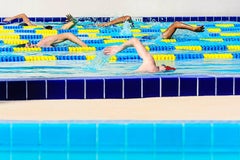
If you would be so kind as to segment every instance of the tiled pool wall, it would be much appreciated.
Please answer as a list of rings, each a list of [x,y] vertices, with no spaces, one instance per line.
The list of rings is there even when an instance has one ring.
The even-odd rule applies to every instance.
[[[78,122],[21,122],[0,122],[0,160],[51,160],[55,159],[62,160],[135,160],[223,160],[240,160],[240,126],[239,122],[167,122]]]
[[[16,80],[15,79],[9,80],[0,80],[0,100],[22,100],[45,99],[88,99],[129,98],[165,97],[190,96],[210,96],[233,95],[240,95],[240,77],[235,77],[217,76],[219,77],[211,76],[200,76],[196,75],[191,77],[185,76],[176,76],[158,77],[154,76],[150,77],[122,77],[118,78],[110,77],[81,78],[67,79],[56,79]],[[240,16],[222,16],[214,17],[210,16],[206,17],[202,16],[198,17],[159,17],[134,17],[135,20],[146,22],[162,22],[185,21],[231,21],[240,22]],[[65,22],[66,18],[64,17],[32,17],[31,20],[37,22]],[[79,21],[83,21],[87,20],[97,22],[102,22],[109,21],[111,17],[79,17]],[[21,20],[17,19],[12,22],[20,22]],[[1,23],[4,18],[0,18]]]
[[[165,22],[184,21],[211,21],[209,22],[218,21],[231,21],[240,22],[240,16],[193,16],[181,16],[171,17],[165,16],[167,17],[160,16],[156,16],[154,17],[132,17],[133,19],[137,21],[148,22]],[[66,17],[30,17],[30,20],[34,22],[66,22]],[[78,20],[81,21],[86,21],[101,22],[106,22],[110,20],[112,18],[110,17],[78,17]],[[12,23],[19,22],[23,21],[20,19],[16,19],[11,22]],[[4,22],[3,21],[4,17],[2,17],[1,19],[0,17],[0,22],[6,23]]]
[[[153,77],[121,77],[117,78],[111,77],[101,78],[97,77],[93,78],[59,79],[52,79],[20,80],[14,80],[0,81],[0,100],[24,100],[47,99],[112,99],[110,98],[118,99],[137,98],[160,97],[194,96],[217,96],[236,95],[240,95],[240,77],[230,77],[192,76],[193,77],[185,76],[175,76],[157,77],[151,76]]]

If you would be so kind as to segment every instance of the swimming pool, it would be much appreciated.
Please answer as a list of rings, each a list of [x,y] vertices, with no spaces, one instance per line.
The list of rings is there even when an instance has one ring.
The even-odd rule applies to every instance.
[[[80,18],[80,22],[75,28],[66,31],[61,29],[45,30],[38,27],[23,27],[10,24],[2,26],[0,38],[1,40],[0,70],[1,76],[0,88],[2,89],[0,99],[5,100],[46,99],[118,98],[138,98],[149,97],[182,96],[219,95],[238,95],[240,85],[238,73],[240,52],[239,37],[240,24],[237,17],[222,18],[207,18],[200,17],[180,19],[177,17],[161,19],[159,18],[153,22],[145,16],[139,21],[135,22],[135,28],[131,29],[127,23],[120,25],[107,28],[99,28],[95,26],[89,21],[84,21]],[[165,64],[177,67],[177,70],[173,72],[168,72],[152,74],[138,73],[132,72],[142,63],[134,48],[130,48],[121,52],[115,56],[107,57],[102,54],[102,49],[107,46],[120,44],[132,37],[138,38],[146,45],[146,49],[151,53],[158,64]],[[11,46],[29,41],[36,44],[42,37],[67,32],[71,32],[81,38],[89,47],[79,47],[69,42],[67,42],[52,48],[18,48]],[[160,38],[160,34],[175,20],[184,20],[191,25],[205,25],[205,32],[201,33],[194,33],[187,31],[178,31],[171,40],[164,40]],[[47,21],[58,29],[60,24]],[[166,23],[157,23],[162,20]],[[47,23],[39,23],[40,26]]]
[[[175,41],[161,42],[157,45],[147,44],[159,64],[163,63],[176,66],[178,71],[158,74],[138,74],[130,72],[141,63],[133,49],[126,53],[122,53],[110,60],[111,63],[104,61],[109,59],[99,54],[96,59],[90,61],[94,55],[91,47],[84,51],[79,48],[69,48],[65,46],[59,46],[53,49],[41,48],[41,51],[23,49],[17,50],[7,46],[3,47],[0,65],[2,74],[0,81],[0,100],[63,99],[88,99],[166,97],[173,96],[197,96],[240,95],[240,79],[238,75],[238,36],[217,39],[218,33],[211,34],[216,38],[200,40],[197,34],[193,42],[186,42],[187,37],[181,37]],[[110,160],[114,159],[121,160],[171,160],[175,159],[190,160],[221,160],[226,159],[239,160],[239,121],[233,121],[172,121],[166,122],[160,121],[46,121],[0,121],[0,160],[48,160],[52,159],[67,160]],[[141,40],[147,42],[153,40],[151,37],[156,35],[148,35]],[[227,22],[221,25],[229,28],[231,22]],[[95,47],[97,51],[102,49],[102,45],[100,48]],[[18,43],[19,41],[10,42],[8,43]],[[105,42],[115,44],[110,41]],[[99,43],[102,41],[93,41]]]

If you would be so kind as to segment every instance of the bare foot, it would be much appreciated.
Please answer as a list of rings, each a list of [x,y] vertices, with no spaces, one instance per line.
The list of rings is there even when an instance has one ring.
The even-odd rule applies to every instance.
[[[194,32],[204,32],[204,26],[198,26],[194,28]]]

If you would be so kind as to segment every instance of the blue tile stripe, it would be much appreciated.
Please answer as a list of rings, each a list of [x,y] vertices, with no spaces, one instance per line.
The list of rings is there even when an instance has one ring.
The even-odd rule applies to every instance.
[[[200,122],[177,121],[173,122],[91,122],[53,122],[49,123],[45,122],[20,122],[16,123],[12,122],[6,122],[2,121],[0,124],[0,153],[4,151],[38,151],[57,152],[61,151],[88,152],[92,152],[96,155],[96,152],[118,152],[129,153],[133,152],[160,153],[170,153],[183,152],[194,153],[198,152],[217,153],[239,152],[240,148],[240,121],[235,121],[230,123],[222,121]]]
[[[162,97],[192,96],[210,96],[233,95],[240,95],[240,78],[236,77],[192,76],[164,76],[160,77],[152,76],[146,77],[118,77],[96,78],[98,79],[90,78],[62,79],[34,80],[22,80],[14,81],[8,80],[0,82],[1,92],[0,100],[20,100],[43,99],[89,99],[128,98]]]
[[[180,16],[174,17],[175,16],[168,17],[164,17],[160,16],[158,17],[154,16],[156,17],[140,17],[140,18],[143,22],[165,22],[184,21],[227,21],[240,22],[240,17],[238,16],[186,16],[178,17]],[[30,20],[34,22],[64,22],[66,21],[66,17],[30,17]],[[111,17],[78,17],[77,19],[80,21],[84,21],[101,22],[105,22],[109,21]],[[5,22],[2,20],[6,17],[0,17],[0,21],[3,25],[6,24],[10,24]],[[23,22],[19,19],[16,19],[16,20],[12,22],[10,23]],[[138,19],[139,19],[139,17],[137,17]],[[133,18],[134,20],[134,17]]]

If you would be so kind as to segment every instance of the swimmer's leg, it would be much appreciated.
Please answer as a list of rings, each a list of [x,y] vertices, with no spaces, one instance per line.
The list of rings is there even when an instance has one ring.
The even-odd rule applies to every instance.
[[[172,24],[171,25],[162,35],[162,38],[167,39],[171,38],[173,34],[174,34],[177,29],[185,29],[195,32],[203,32],[204,30],[204,26],[200,26],[194,27],[184,23],[176,21],[177,22],[175,22]]]

